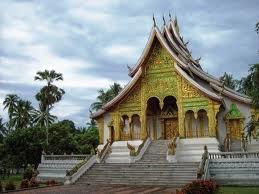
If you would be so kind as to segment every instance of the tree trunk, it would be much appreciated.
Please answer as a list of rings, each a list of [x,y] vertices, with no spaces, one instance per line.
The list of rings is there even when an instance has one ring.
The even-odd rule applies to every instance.
[[[46,141],[47,147],[48,149],[49,141],[49,105],[47,105],[46,110],[47,117],[46,126]]]

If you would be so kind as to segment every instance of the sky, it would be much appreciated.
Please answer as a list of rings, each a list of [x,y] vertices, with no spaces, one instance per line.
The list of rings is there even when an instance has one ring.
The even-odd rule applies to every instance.
[[[36,109],[38,104],[34,97],[44,83],[33,81],[37,71],[52,70],[63,74],[64,80],[56,84],[67,92],[64,97],[51,112],[61,120],[66,119],[73,120],[77,126],[85,126],[89,118],[89,107],[96,99],[98,89],[106,89],[115,82],[125,85],[129,80],[127,64],[133,68],[142,52],[150,34],[153,23],[152,17],[154,13],[158,26],[162,26],[162,16],[169,20],[168,14],[170,10],[172,16],[177,16],[181,34],[185,41],[190,41],[188,47],[192,52],[194,58],[201,58],[201,63],[204,70],[217,77],[226,72],[233,74],[236,79],[246,75],[250,64],[259,63],[259,37],[255,31],[255,25],[259,20],[259,0],[230,0],[226,1],[188,0],[94,0],[64,0],[60,1],[48,0],[0,0],[0,114],[6,121],[7,113],[3,108],[2,102],[7,94],[16,94],[22,98],[31,101]]]

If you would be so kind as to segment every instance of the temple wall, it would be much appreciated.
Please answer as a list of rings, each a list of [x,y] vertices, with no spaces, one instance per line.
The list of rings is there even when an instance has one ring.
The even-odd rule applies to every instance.
[[[224,119],[224,117],[227,112],[227,110],[222,110],[224,111],[220,111],[218,115],[218,132],[217,136],[220,143],[221,144],[223,145],[224,143],[224,139],[226,135],[226,127]]]
[[[110,133],[108,126],[111,121],[111,117],[109,113],[105,113],[104,116],[104,134],[103,132],[104,139],[104,143],[106,143],[106,140],[109,139]]]

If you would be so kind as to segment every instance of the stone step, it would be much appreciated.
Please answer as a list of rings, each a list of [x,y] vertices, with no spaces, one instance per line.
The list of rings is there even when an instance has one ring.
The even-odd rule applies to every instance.
[[[158,186],[159,185],[163,185],[178,188],[188,183],[189,183],[195,179],[191,179],[180,181],[169,181],[171,180],[165,181],[161,181],[157,180],[153,181],[147,181],[143,180],[139,181],[132,181],[124,180],[118,179],[120,180],[109,180],[111,181],[104,180],[94,181],[96,182],[91,181],[91,180],[83,182],[78,182],[78,184],[89,184],[96,185],[103,184],[120,185],[142,185],[142,186],[146,185],[150,185],[154,186],[154,185]]]

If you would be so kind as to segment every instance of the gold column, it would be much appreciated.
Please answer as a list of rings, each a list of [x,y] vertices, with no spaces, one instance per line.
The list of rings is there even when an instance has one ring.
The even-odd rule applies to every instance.
[[[178,114],[178,121],[179,131],[179,135],[180,137],[184,137],[185,136],[184,133],[184,120],[185,114],[183,108],[182,86],[182,78],[178,78],[177,81],[178,96],[177,100]]]
[[[103,136],[104,126],[104,119],[105,118],[101,117],[97,119],[98,132],[99,138],[99,144],[103,144],[104,143],[103,138],[104,140]]]
[[[114,134],[115,141],[117,141],[121,139],[120,136],[121,129],[120,128],[120,117],[118,112],[117,111],[113,113],[112,114],[112,118],[114,122],[114,130],[115,136]]]
[[[142,81],[141,86],[142,86],[141,91],[141,113],[140,117],[141,125],[141,139],[144,140],[147,136],[147,117],[146,115],[147,103],[145,92],[146,91],[145,84],[144,85]]]
[[[141,123],[141,139],[145,139],[147,135],[146,118],[147,120],[146,113],[146,106],[144,106],[144,111],[142,108],[141,113],[141,119],[140,117]]]
[[[217,122],[216,116],[219,110],[220,105],[218,104],[214,104],[213,101],[210,101],[209,104],[208,116],[209,128],[209,136],[212,137],[216,137],[216,120]]]

